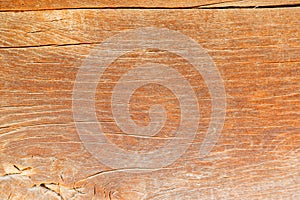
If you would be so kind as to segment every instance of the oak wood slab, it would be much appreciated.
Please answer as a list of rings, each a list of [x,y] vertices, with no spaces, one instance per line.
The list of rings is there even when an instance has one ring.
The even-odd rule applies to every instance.
[[[300,140],[300,8],[267,8],[265,9],[221,9],[215,10],[181,9],[77,9],[19,12],[0,12],[0,195],[0,199],[259,199],[300,199],[300,154],[299,150]],[[212,58],[223,80],[227,98],[226,118],[221,135],[210,153],[203,158],[199,158],[198,152],[209,124],[211,109],[210,94],[202,78],[186,60],[172,53],[155,49],[140,50],[120,56],[106,71],[101,85],[110,84],[107,88],[98,85],[95,105],[98,116],[110,141],[129,151],[142,151],[151,149],[164,144],[165,139],[173,136],[169,134],[179,122],[178,114],[179,106],[175,96],[168,90],[159,86],[145,87],[137,91],[132,97],[132,113],[133,120],[139,125],[147,125],[150,120],[147,110],[153,99],[164,106],[173,118],[168,120],[162,134],[156,138],[140,138],[122,133],[113,119],[108,97],[113,94],[111,89],[126,70],[131,69],[135,65],[153,60],[179,70],[190,83],[198,97],[201,117],[195,139],[184,154],[173,164],[150,173],[133,173],[120,169],[113,169],[96,160],[86,149],[79,138],[74,121],[72,109],[72,98],[74,83],[78,72],[84,61],[96,47],[109,37],[127,30],[133,30],[145,27],[155,27],[178,31],[200,44]],[[20,9],[39,9],[58,8],[81,5],[79,1],[53,4],[41,3],[21,6],[21,1],[1,2],[1,10]],[[182,6],[186,3],[164,1],[163,6]],[[131,1],[120,4],[109,2],[109,6],[132,6]],[[149,6],[146,1],[139,1],[139,6]],[[204,3],[194,1],[191,6]]]

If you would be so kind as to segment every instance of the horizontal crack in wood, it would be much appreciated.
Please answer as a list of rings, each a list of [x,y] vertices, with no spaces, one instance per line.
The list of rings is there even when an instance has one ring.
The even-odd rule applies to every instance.
[[[53,8],[49,8],[21,10],[12,10],[14,9],[6,10],[4,9],[0,10],[0,14],[2,12],[26,12],[41,11],[45,11],[66,10],[122,10],[120,9],[139,10],[146,9],[150,10],[167,9],[173,9],[177,10],[179,9],[183,10],[194,9],[203,9],[207,10],[207,9],[211,10],[216,9],[266,9],[287,8],[295,8],[300,7],[300,3],[298,4],[287,4],[265,5],[248,5],[246,6],[242,5],[226,6],[222,6],[222,4],[227,3],[236,2],[240,2],[238,1],[224,1],[226,2],[222,2],[211,4],[206,4],[193,6],[181,7],[164,6],[160,7],[161,6],[149,7],[145,6],[143,7],[139,6],[125,7],[121,6],[117,7],[69,7]],[[208,7],[205,6],[210,6]]]

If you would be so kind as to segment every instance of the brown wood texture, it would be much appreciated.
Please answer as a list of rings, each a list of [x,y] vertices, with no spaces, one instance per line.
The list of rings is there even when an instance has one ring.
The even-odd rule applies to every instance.
[[[300,199],[300,154],[299,150],[300,140],[300,8],[277,8],[275,9],[227,9],[213,10],[179,9],[151,10],[144,9],[92,10],[69,10],[14,12],[0,12],[0,165],[0,199],[257,199]],[[137,51],[119,57],[104,74],[105,80],[112,84],[105,88],[98,85],[96,99],[97,117],[101,121],[109,139],[123,148],[133,151],[144,151],[163,144],[164,139],[173,136],[169,134],[178,122],[178,102],[171,92],[159,86],[148,86],[136,91],[133,97],[132,110],[133,118],[139,125],[146,125],[150,119],[146,111],[153,100],[164,105],[173,118],[169,119],[160,136],[156,138],[136,138],[135,136],[122,134],[113,120],[107,98],[111,93],[111,88],[122,74],[136,64],[153,60],[171,66],[179,71],[190,81],[199,97],[201,116],[196,138],[183,156],[171,165],[150,173],[130,173],[120,169],[112,169],[100,163],[85,149],[77,134],[72,113],[72,92],[77,73],[84,60],[94,48],[108,37],[126,30],[131,30],[142,27],[159,27],[178,31],[192,38],[205,48],[214,61],[224,82],[227,99],[226,119],[222,133],[212,151],[204,158],[199,159],[198,152],[204,133],[208,126],[210,110],[210,95],[201,76],[183,59],[171,53],[152,49]],[[69,7],[70,0],[51,5],[46,1],[38,5],[34,4],[21,6],[21,1],[1,2],[1,9],[31,9]],[[167,1],[161,6],[171,5],[171,1]],[[147,6],[146,1],[142,2],[138,6]],[[132,6],[125,2],[120,6]],[[71,5],[82,5],[78,1]]]
[[[31,10],[38,10],[61,9],[67,9],[90,8],[143,8],[203,8],[207,7],[211,8],[216,7],[226,7],[230,6],[239,7],[247,7],[276,6],[288,6],[299,5],[299,0],[154,0],[150,1],[146,0],[129,0],[131,1],[125,0],[118,1],[106,0],[101,1],[91,0],[84,1],[76,0],[55,1],[49,0],[42,1],[34,0],[25,1],[23,0],[2,0],[0,3],[0,10],[5,11],[16,10],[14,11]]]

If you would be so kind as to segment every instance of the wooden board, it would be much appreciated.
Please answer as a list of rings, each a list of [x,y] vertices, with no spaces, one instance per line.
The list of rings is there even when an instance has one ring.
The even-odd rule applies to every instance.
[[[300,4],[299,0],[237,0],[154,0],[150,1],[142,0],[122,0],[118,1],[106,0],[100,1],[92,0],[82,1],[76,0],[72,0],[58,1],[54,2],[50,0],[41,1],[35,0],[23,1],[25,0],[2,0],[0,3],[0,11],[23,11],[42,10],[65,9],[81,9],[85,8],[92,9],[107,8],[105,9],[124,8],[177,8],[181,9],[188,8],[192,8],[196,9],[210,7],[208,8],[221,7],[262,7],[267,6],[271,7],[284,6],[296,6]]]
[[[217,10],[181,9],[78,9],[20,12],[0,12],[0,147],[0,175],[0,199],[300,199],[299,153],[300,137],[300,33],[300,10],[296,8],[268,9],[221,9]],[[164,105],[171,118],[166,121],[166,125],[158,137],[142,138],[122,133],[113,118],[109,99],[112,94],[112,88],[123,74],[134,66],[151,61],[167,65],[179,71],[191,84],[199,102],[201,118],[195,138],[185,153],[172,164],[152,172],[140,172],[136,169],[113,169],[97,160],[85,147],[79,137],[74,121],[72,106],[73,89],[76,77],[85,60],[95,48],[108,38],[125,31],[149,27],[157,27],[180,32],[200,44],[212,58],[221,76],[226,92],[226,116],[223,130],[212,150],[204,158],[199,156],[199,149],[204,140],[212,112],[211,95],[203,78],[187,60],[173,53],[156,49],[143,49],[123,55],[107,68],[98,86],[96,96],[96,114],[108,139],[123,149],[139,152],[151,150],[164,145],[165,140],[173,137],[172,132],[179,122],[180,107],[173,93],[166,88],[155,85],[144,87],[134,93],[131,103],[132,119],[141,126],[147,125],[150,120],[147,110],[154,102]],[[18,9],[42,9],[68,7],[67,3],[51,4],[20,6],[19,1],[12,4],[1,2],[1,10]],[[128,42],[138,40],[134,38],[127,38]]]

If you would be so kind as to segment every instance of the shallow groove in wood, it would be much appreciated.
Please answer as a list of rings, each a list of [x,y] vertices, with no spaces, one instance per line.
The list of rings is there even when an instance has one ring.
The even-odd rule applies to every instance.
[[[299,8],[300,4],[283,4],[279,5],[233,5],[225,6],[227,5],[221,6],[216,6],[204,5],[200,6],[184,7],[158,7],[160,6],[152,7],[83,7],[71,8],[73,7],[65,8],[60,8],[46,9],[26,10],[0,10],[0,14],[2,12],[28,12],[41,11],[62,10],[146,10],[144,9],[151,10],[189,10],[193,9],[214,10],[238,9],[273,9],[294,8]]]

